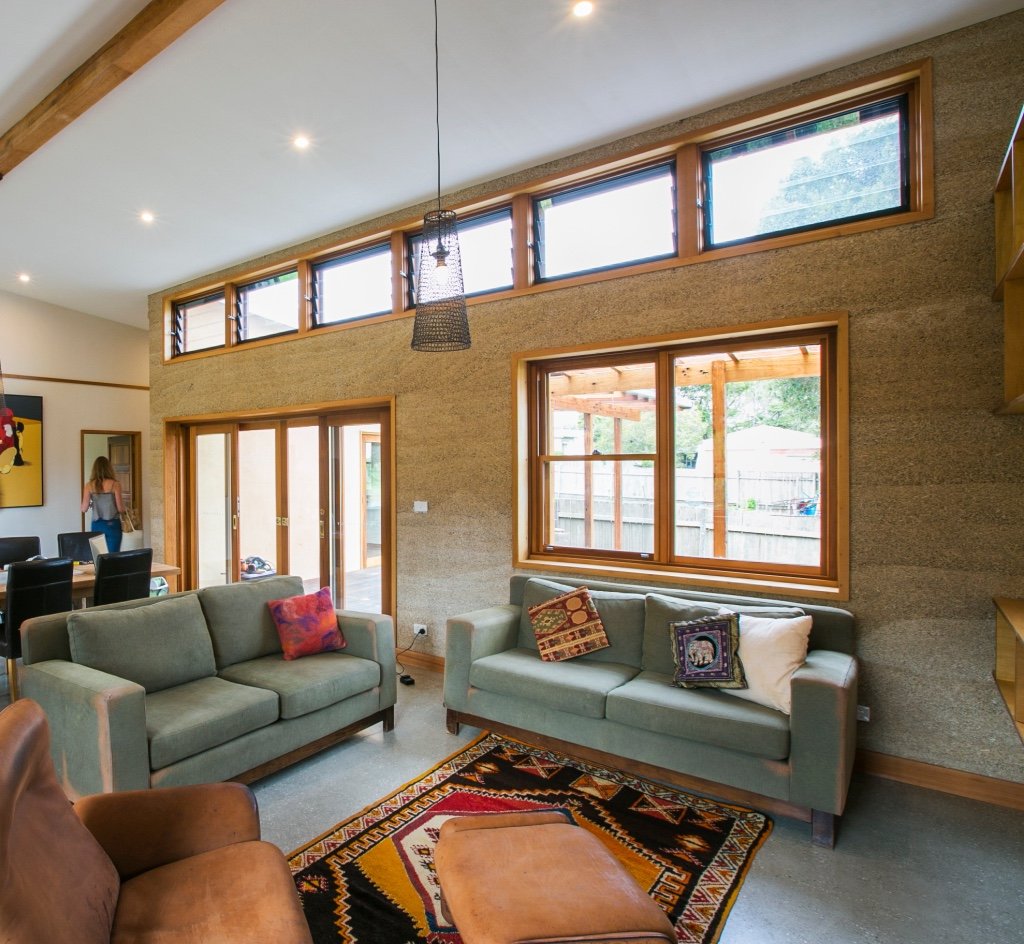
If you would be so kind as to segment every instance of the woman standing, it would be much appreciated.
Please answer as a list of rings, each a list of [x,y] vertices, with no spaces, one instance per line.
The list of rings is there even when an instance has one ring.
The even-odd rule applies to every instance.
[[[109,553],[120,551],[122,539],[122,528],[120,515],[124,510],[120,484],[115,477],[111,464],[106,456],[99,456],[94,462],[89,480],[84,485],[81,509],[83,515],[90,506],[93,510],[92,530],[104,533]]]

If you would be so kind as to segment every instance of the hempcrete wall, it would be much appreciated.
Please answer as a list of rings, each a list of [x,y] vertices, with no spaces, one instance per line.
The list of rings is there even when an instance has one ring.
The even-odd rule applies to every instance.
[[[542,168],[545,173],[611,155],[915,60],[933,57],[935,104],[935,218],[927,222],[470,307],[473,349],[449,355],[410,352],[411,321],[406,319],[168,366],[162,363],[161,295],[151,297],[151,480],[153,544],[163,544],[162,424],[165,417],[392,395],[396,397],[398,626],[401,644],[407,641],[413,620],[432,626],[423,651],[444,655],[444,619],[455,614],[506,600],[512,555],[512,457],[510,359],[515,352],[775,319],[842,309],[850,312],[851,597],[846,605],[858,616],[863,702],[872,708],[872,721],[860,727],[862,748],[1024,783],[1024,750],[992,683],[993,595],[1024,596],[1024,420],[991,412],[1001,400],[1001,309],[992,301],[993,223],[991,188],[1024,95],[1024,12],[1018,12],[661,128]],[[203,284],[418,216],[420,207],[203,278]],[[538,176],[537,170],[456,195],[465,199]],[[417,499],[429,501],[428,515],[411,513]]]

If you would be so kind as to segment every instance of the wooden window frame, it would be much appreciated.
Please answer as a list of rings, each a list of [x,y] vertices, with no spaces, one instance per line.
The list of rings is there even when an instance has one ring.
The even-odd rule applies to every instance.
[[[603,160],[534,179],[515,190],[490,193],[466,202],[445,201],[464,221],[511,206],[513,238],[513,287],[471,295],[466,302],[470,306],[594,283],[862,233],[881,228],[922,222],[934,216],[932,97],[932,61],[922,60],[702,129],[666,141],[627,152],[612,161]],[[901,212],[839,222],[806,230],[766,236],[718,247],[704,246],[702,152],[901,94],[907,95],[907,133],[908,208]],[[187,294],[169,294],[163,298],[164,321],[169,340],[165,348],[165,364],[220,355],[236,349],[287,342],[323,332],[353,330],[413,315],[408,247],[410,237],[422,230],[422,218],[406,220],[390,230],[358,233],[340,243],[299,257],[287,250],[269,267],[238,272],[233,278],[192,288]],[[537,281],[533,229],[534,202],[539,196],[581,187],[667,162],[675,164],[677,251],[671,256]],[[239,343],[232,325],[225,329],[225,346],[175,355],[172,345],[174,304],[224,290],[227,317],[234,318],[237,288],[296,267],[300,278],[298,330]],[[392,311],[333,324],[312,324],[312,267],[339,255],[360,251],[387,240],[391,243],[392,281]]]
[[[595,346],[517,354],[513,359],[515,522],[514,566],[522,569],[636,579],[644,577],[674,583],[799,594],[804,596],[846,599],[849,593],[848,316],[844,311],[816,316],[739,326],[718,331],[629,340],[613,347]],[[821,563],[819,567],[757,563],[723,558],[687,558],[676,555],[673,541],[674,461],[662,462],[660,456],[672,456],[673,360],[678,356],[728,344],[735,349],[800,343],[823,343],[821,363],[822,465]],[[653,554],[545,545],[546,494],[545,490],[547,401],[545,379],[552,370],[595,366],[603,362],[627,361],[655,362],[657,372],[658,436],[655,463],[655,537]]]

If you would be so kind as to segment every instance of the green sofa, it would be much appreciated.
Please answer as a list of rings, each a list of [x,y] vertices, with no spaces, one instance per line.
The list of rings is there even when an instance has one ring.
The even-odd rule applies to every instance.
[[[650,776],[739,802],[759,802],[763,809],[811,822],[814,843],[832,846],[837,818],[844,809],[856,748],[857,663],[854,654],[854,617],[842,609],[722,594],[567,579],[553,580],[516,575],[511,578],[510,602],[451,618],[447,623],[444,695],[449,730],[457,734],[460,722],[536,740]],[[791,714],[714,689],[682,689],[672,685],[673,662],[668,623],[720,613],[722,608],[755,616],[785,618],[806,614],[813,619],[806,662],[791,676]],[[560,663],[540,660],[527,609],[585,583],[590,590],[611,644],[608,648]]]
[[[396,668],[393,625],[389,616],[338,610],[338,622],[347,644],[342,650],[285,661],[267,602],[304,593],[300,578],[291,576],[278,576],[26,620],[22,627],[23,667],[21,674],[23,694],[39,703],[47,714],[52,734],[51,748],[59,779],[70,798],[96,793],[228,780],[252,781],[379,721],[386,731],[393,729],[396,694]]]

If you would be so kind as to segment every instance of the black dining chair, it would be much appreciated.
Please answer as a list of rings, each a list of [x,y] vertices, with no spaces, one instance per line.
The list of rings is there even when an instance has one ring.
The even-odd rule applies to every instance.
[[[131,550],[97,555],[96,562],[95,585],[93,591],[93,605],[97,606],[122,601],[149,597],[153,548],[142,548]]]
[[[6,594],[0,626],[0,653],[6,660],[9,691],[12,702],[18,699],[17,660],[21,654],[20,628],[23,622],[33,617],[72,610],[72,590],[73,562],[65,557],[45,560],[12,562],[7,568]]]
[[[36,536],[23,536],[21,537],[0,537],[0,567],[4,567],[11,563],[18,561],[24,561],[41,554],[40,538]]]
[[[76,562],[92,563],[92,550],[89,543],[91,538],[99,536],[104,532],[94,531],[81,531],[79,532],[61,533],[57,535],[58,549],[59,556],[69,558]]]

